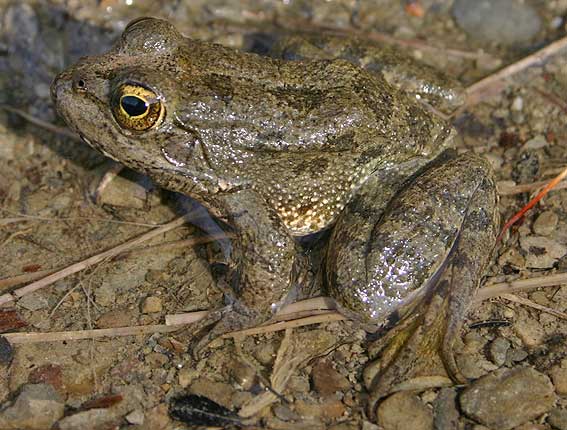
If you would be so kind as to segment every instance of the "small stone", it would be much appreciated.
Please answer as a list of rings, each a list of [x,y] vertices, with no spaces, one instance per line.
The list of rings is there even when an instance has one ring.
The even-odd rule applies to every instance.
[[[109,328],[124,327],[132,325],[134,321],[134,316],[130,310],[126,309],[116,309],[105,313],[100,316],[97,320],[97,328]]]
[[[273,410],[274,413],[277,418],[283,421],[295,421],[300,419],[299,415],[293,411],[287,406],[282,404],[281,404],[274,407]]]
[[[143,428],[154,430],[163,430],[171,428],[170,426],[171,420],[169,417],[167,404],[161,404],[148,411],[145,420],[145,427]]]
[[[549,424],[554,428],[558,430],[567,430],[567,409],[554,408],[549,414],[548,419]]]
[[[47,299],[43,294],[39,292],[35,292],[24,296],[18,300],[18,305],[30,311],[37,311],[45,308],[49,306],[49,303]]]
[[[437,398],[434,402],[434,419],[435,429],[458,429],[459,418],[460,414],[457,408],[456,398],[457,394],[455,389],[451,388],[442,388]]]
[[[551,211],[544,211],[538,216],[533,225],[532,228],[535,234],[543,236],[548,236],[552,234],[555,230],[557,226],[558,222],[558,216],[555,212]]]
[[[10,364],[13,359],[14,353],[14,349],[12,345],[10,343],[4,336],[0,336],[0,363],[3,364]]]
[[[28,382],[32,384],[46,383],[52,385],[56,390],[61,391],[63,387],[62,375],[62,371],[61,366],[53,364],[46,364],[37,367],[31,371],[28,377]]]
[[[232,409],[232,398],[236,390],[230,385],[225,383],[213,381],[207,378],[201,377],[192,383],[189,388],[189,393],[200,395],[208,398],[227,408]]]
[[[552,367],[549,373],[555,387],[556,393],[563,396],[567,395],[567,359],[564,359],[560,365],[556,365]]]
[[[385,399],[379,406],[377,411],[378,419],[378,423],[386,430],[410,429],[415,430],[429,430],[433,429],[433,415],[430,409],[425,406],[416,396],[409,392],[402,391],[394,394]]]
[[[145,361],[153,368],[160,368],[164,366],[165,364],[169,362],[169,359],[167,355],[161,353],[155,352],[151,352],[145,356]]]
[[[29,384],[24,385],[15,401],[9,407],[4,407],[0,414],[0,428],[4,430],[13,429],[19,429],[23,428],[33,430],[42,430],[51,428],[55,422],[63,416],[64,410],[64,404],[62,398],[52,386],[48,384]]]
[[[525,2],[514,0],[479,0],[475,1],[467,0],[456,0],[452,11],[457,23],[471,38],[484,42],[492,42],[507,45],[514,45],[528,42],[541,30],[541,19],[534,8]]]
[[[130,424],[135,425],[142,425],[144,422],[144,414],[142,410],[138,409],[136,409],[125,416],[126,421]]]
[[[115,303],[116,297],[115,291],[112,285],[106,283],[97,288],[94,292],[95,302],[99,305],[104,307],[113,305]]]
[[[329,361],[325,360],[319,360],[313,368],[311,375],[313,387],[313,389],[323,397],[328,397],[333,395],[338,391],[345,391],[349,389],[351,385],[347,378],[342,375],[335,369]]]
[[[243,389],[247,391],[251,389],[255,385],[257,381],[257,374],[255,369],[251,366],[246,364],[239,360],[235,360],[232,364],[230,369],[231,375],[235,383]]]
[[[503,365],[506,361],[508,351],[511,345],[509,340],[499,337],[492,341],[489,347],[489,357],[491,361],[499,367]]]
[[[513,328],[518,337],[522,340],[523,344],[529,348],[537,347],[545,342],[546,336],[545,332],[542,326],[536,321],[530,318],[525,318],[521,319],[519,318],[514,324]]]
[[[482,356],[468,354],[458,354],[456,357],[458,366],[461,372],[466,378],[475,379],[487,374],[489,372],[497,369],[498,367],[491,362],[487,360]]]
[[[160,298],[155,296],[148,296],[143,300],[141,308],[142,313],[146,314],[155,313],[161,312],[163,307],[162,306],[162,302]]]
[[[105,430],[111,427],[112,423],[118,420],[118,419],[114,412],[110,409],[94,408],[68,416],[62,419],[57,423],[59,430],[82,430],[86,429],[93,430]]]
[[[544,236],[525,236],[520,238],[520,247],[527,253],[526,258],[526,267],[531,268],[538,268],[543,269],[548,268],[552,268],[556,261],[564,256],[567,252],[567,248],[564,246]]]
[[[528,357],[528,354],[526,350],[519,348],[509,349],[507,356],[507,359],[511,362],[516,362],[514,363],[520,362],[524,360]]]
[[[323,417],[329,419],[336,419],[342,417],[346,410],[345,406],[340,400],[334,399],[329,399],[319,403],[310,402],[300,399],[295,402],[294,404],[296,412],[303,417]]]
[[[555,395],[552,384],[547,376],[531,368],[515,368],[498,370],[477,380],[464,390],[460,397],[461,408],[467,416],[490,428],[507,430],[534,419],[550,410],[555,402]]]
[[[523,99],[521,96],[518,96],[514,98],[514,99],[511,106],[511,109],[517,111],[522,111],[524,106]]]
[[[538,135],[533,138],[529,140],[522,146],[521,151],[530,150],[535,150],[543,148],[549,145],[544,135]]]
[[[178,371],[178,382],[181,387],[184,388],[188,387],[192,382],[199,374],[199,372],[194,369],[186,368],[184,368]]]

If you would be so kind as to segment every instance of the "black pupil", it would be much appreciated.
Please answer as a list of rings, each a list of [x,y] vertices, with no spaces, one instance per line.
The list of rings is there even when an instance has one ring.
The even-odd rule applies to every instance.
[[[139,97],[133,96],[126,96],[121,99],[121,103],[122,107],[127,114],[131,116],[138,116],[143,114],[147,111],[148,107],[145,101]]]

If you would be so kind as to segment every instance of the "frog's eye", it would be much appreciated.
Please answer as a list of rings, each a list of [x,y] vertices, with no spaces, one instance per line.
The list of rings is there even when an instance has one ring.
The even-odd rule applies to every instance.
[[[113,115],[120,126],[126,129],[137,131],[145,131],[160,124],[164,117],[165,112],[165,108],[162,102],[156,93],[142,86],[131,84],[123,84],[115,93],[111,100]]]

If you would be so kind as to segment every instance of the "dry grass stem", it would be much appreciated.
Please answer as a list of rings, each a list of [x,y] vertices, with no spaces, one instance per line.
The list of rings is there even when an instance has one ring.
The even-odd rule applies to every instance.
[[[73,139],[77,141],[81,141],[80,137],[76,134],[67,128],[63,127],[59,127],[54,125],[50,123],[39,119],[31,115],[26,112],[16,108],[6,105],[0,105],[0,108],[18,115],[25,119],[27,121],[39,127],[47,130]]]
[[[179,330],[180,326],[152,325],[145,325],[143,326],[137,326],[101,329],[83,330],[59,332],[6,333],[1,335],[12,344],[22,344],[61,341],[72,341],[108,337],[131,336],[144,335],[156,333],[167,333]]]
[[[493,95],[501,91],[506,85],[505,80],[522,71],[532,66],[543,64],[548,58],[567,48],[567,36],[556,41],[516,62],[509,65],[470,86],[466,90],[467,106],[472,106],[477,104],[489,95]]]
[[[228,333],[222,336],[224,338],[228,338],[238,336],[247,336],[266,333],[300,327],[308,325],[337,321],[346,320],[347,318],[335,311],[327,312],[323,314],[310,316],[294,320],[277,322],[272,324],[260,326]]]
[[[567,313],[562,312],[539,304],[532,301],[528,299],[524,298],[511,294],[503,294],[499,296],[509,301],[527,306],[552,315],[557,317],[563,319],[567,320]]]
[[[94,192],[93,193],[93,197],[96,204],[100,203],[100,198],[102,194],[106,188],[120,173],[125,167],[122,165],[117,163],[113,163],[111,167],[107,171],[99,182]]]
[[[532,183],[526,184],[522,184],[513,186],[509,186],[505,184],[498,184],[498,192],[500,196],[507,195],[513,195],[522,193],[527,192],[531,192],[539,189],[545,186],[549,183],[549,179],[548,181],[540,181]],[[558,190],[567,188],[567,181],[562,181],[555,186],[552,190]]]
[[[46,277],[34,282],[11,293],[7,293],[0,296],[0,305],[8,303],[47,286],[72,274],[76,273],[105,259],[111,258],[128,250],[144,242],[178,227],[189,221],[191,214],[187,214],[172,221],[158,228],[152,230],[138,237],[106,251],[69,266]]]
[[[7,278],[0,279],[0,292],[7,290],[15,286],[40,279],[56,271],[50,268],[49,270],[43,270],[35,272],[30,273],[26,273],[14,276]]]
[[[562,284],[567,284],[567,273],[556,273],[556,274],[540,276],[536,277],[508,282],[498,283],[486,286],[480,289],[477,293],[475,300],[477,302],[511,293],[530,290],[537,288],[556,286]]]

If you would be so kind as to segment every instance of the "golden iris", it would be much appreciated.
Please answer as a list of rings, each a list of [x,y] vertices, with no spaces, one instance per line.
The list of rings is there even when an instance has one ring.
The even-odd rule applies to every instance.
[[[165,109],[162,102],[155,92],[142,86],[134,84],[124,84],[117,89],[112,100],[112,110],[116,120],[120,126],[126,129],[137,131],[145,131],[160,124],[163,119],[165,113]]]

